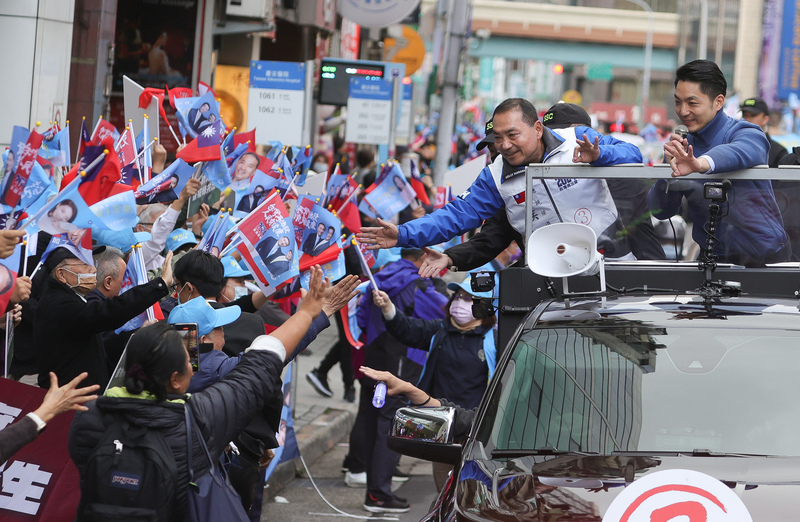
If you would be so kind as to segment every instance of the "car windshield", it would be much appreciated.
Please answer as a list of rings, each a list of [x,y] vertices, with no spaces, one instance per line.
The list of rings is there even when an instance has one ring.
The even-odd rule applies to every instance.
[[[687,327],[624,322],[619,326],[601,326],[604,321],[577,321],[569,327],[541,327],[522,333],[492,395],[491,402],[476,436],[490,450],[549,450],[591,452],[692,452],[696,450],[726,453],[800,456],[800,379],[796,376],[800,367],[800,332],[781,328],[732,328],[734,321],[697,321],[685,321]],[[756,318],[768,322],[766,315]]]

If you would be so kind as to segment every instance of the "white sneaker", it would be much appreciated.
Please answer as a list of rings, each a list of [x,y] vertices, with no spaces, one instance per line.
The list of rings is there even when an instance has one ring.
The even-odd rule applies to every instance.
[[[357,488],[366,486],[367,482],[367,477],[366,472],[356,473],[352,473],[348,470],[345,475],[345,482],[348,487]]]

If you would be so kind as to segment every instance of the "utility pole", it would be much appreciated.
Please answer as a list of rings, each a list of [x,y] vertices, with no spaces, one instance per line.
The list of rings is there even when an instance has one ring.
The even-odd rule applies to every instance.
[[[447,26],[440,69],[442,73],[441,96],[441,109],[439,114],[433,180],[436,186],[444,185],[444,176],[448,169],[451,156],[452,141],[459,98],[459,75],[463,54],[466,47],[466,41],[472,9],[472,0],[447,0]]]

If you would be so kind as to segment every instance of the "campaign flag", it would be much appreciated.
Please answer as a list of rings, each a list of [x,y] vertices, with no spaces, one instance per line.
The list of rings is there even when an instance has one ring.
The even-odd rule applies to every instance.
[[[326,182],[323,197],[322,205],[327,208],[330,200],[338,194],[339,189],[342,184],[347,182],[349,176],[339,173],[340,169],[339,164],[337,164],[332,174],[328,178]]]
[[[412,158],[410,161],[410,184],[420,202],[426,205],[430,205],[431,203],[427,193],[426,186],[422,183],[422,179],[416,164]]]
[[[271,147],[267,154],[267,158],[273,161],[273,162],[277,162],[277,158],[283,151],[283,144],[279,141],[270,141],[269,144]]]
[[[297,201],[292,218],[292,223],[294,228],[296,244],[300,247],[302,243],[303,236],[308,218],[317,202],[315,197],[303,195]]]
[[[275,468],[281,463],[290,461],[300,456],[299,449],[294,431],[290,397],[291,397],[291,385],[292,365],[295,362],[290,362],[287,367],[283,384],[283,395],[284,401],[281,412],[279,426],[276,436],[278,447],[273,449],[274,455],[265,472],[266,481],[268,481]]]
[[[69,126],[67,125],[64,129],[60,130],[53,129],[45,134],[39,152],[39,156],[48,160],[55,167],[66,167],[71,165],[71,160],[69,148]]]
[[[395,164],[392,168],[390,175],[387,175],[381,183],[376,183],[377,187],[369,193],[363,198],[362,203],[366,201],[378,215],[385,219],[389,219],[396,214],[405,208],[416,198],[416,194],[413,189],[407,182],[399,167]]]
[[[13,211],[7,211],[6,213],[0,214],[0,230],[7,229],[12,230],[18,228],[19,224],[27,215],[24,210],[15,210]],[[3,210],[6,211],[7,207]]]
[[[225,190],[231,183],[231,179],[225,155],[222,150],[222,145],[197,149],[195,145],[197,140],[194,140],[178,153],[178,157],[185,160],[188,163],[194,163],[199,161],[203,161],[202,170],[203,175],[219,190]],[[191,147],[195,147],[195,152],[183,155],[181,155]],[[216,152],[216,157],[213,157],[212,151]]]
[[[116,145],[116,150],[119,161],[121,167],[119,183],[130,185],[135,189],[140,185],[141,180],[137,163],[135,160],[137,155],[137,150],[134,137],[130,128],[126,127]]]
[[[15,126],[12,136],[12,147],[16,146],[16,150],[9,150],[9,156],[13,153],[16,157],[13,175],[5,177],[5,182],[0,201],[5,205],[12,208],[16,207],[19,203],[34,166],[38,165],[37,161],[38,151],[43,139],[42,135],[34,131],[29,131],[23,127]],[[21,139],[24,134],[26,139]]]
[[[354,198],[349,198],[338,211],[337,216],[340,220],[343,226],[352,232],[356,232],[360,231],[361,225],[361,221],[359,211],[353,199]]]
[[[340,243],[341,229],[341,222],[329,211],[325,209],[315,201],[308,213],[306,213],[304,208],[300,208],[305,218],[304,224],[302,215],[297,221],[302,223],[304,228],[302,239],[299,245],[304,257],[308,256],[313,257],[317,257],[333,245]]]
[[[106,198],[88,207],[102,222],[106,228],[113,230],[120,230],[135,227],[139,220],[136,211],[136,203],[133,190],[121,190],[121,191]]]
[[[98,123],[91,137],[91,143],[98,144],[106,140],[106,138],[110,136],[115,144],[119,140],[120,134],[114,126],[113,124],[101,117],[98,121]]]
[[[60,234],[52,236],[51,240],[41,256],[40,261],[42,264],[46,261],[52,251],[60,247],[66,248],[81,261],[89,265],[94,266],[92,254],[92,240],[91,229],[76,229],[69,233]]]
[[[226,157],[231,155],[235,148],[236,149],[238,145],[234,142],[235,135],[234,132],[230,132],[226,134],[222,142],[222,152]]]
[[[31,214],[35,213],[46,202],[48,198],[56,194],[58,191],[52,179],[42,167],[37,162],[33,167],[16,208]]]
[[[329,261],[320,260],[324,254],[315,259],[313,265],[309,265],[304,271],[301,265],[300,282],[302,287],[308,291],[310,279],[310,267],[318,264],[323,271],[323,277],[327,277],[332,281],[336,281],[346,275],[346,270],[343,251],[337,244],[330,248],[333,258]]]
[[[256,144],[255,135],[256,130],[255,128],[250,131],[238,133],[231,133],[233,136],[233,140],[234,148],[242,144],[246,144],[248,151],[255,152],[255,142]]]
[[[198,95],[202,97],[208,93],[214,98],[216,98],[216,94],[210,86],[204,82],[200,81],[197,88]]]
[[[113,153],[113,143],[111,137],[106,137],[104,142],[99,145],[90,145],[86,147],[83,155],[62,181],[62,190],[82,172],[86,171],[86,176],[81,178],[79,192],[88,206],[105,198],[115,190],[115,186],[121,179],[120,165],[118,155]],[[104,155],[102,160],[90,169],[93,162]],[[109,151],[108,155],[103,153]]]
[[[354,178],[348,176],[344,183],[339,185],[337,191],[331,195],[331,196],[326,207],[338,212],[344,204],[346,202],[353,199],[361,188]]]
[[[177,159],[173,163],[168,166],[163,172],[155,176],[149,181],[139,186],[133,195],[136,199],[136,204],[143,205],[154,203],[167,203],[176,200],[181,191],[194,173],[194,168],[181,159]]]
[[[181,132],[184,132],[193,138],[197,137],[208,125],[220,120],[219,104],[216,100],[212,92],[208,92],[202,96],[189,98],[181,98],[175,99],[176,116],[181,124]]]
[[[368,194],[377,188],[379,184],[383,182],[392,171],[395,165],[391,162],[388,162],[381,165],[381,168],[373,184],[365,189],[365,194]]]
[[[147,283],[149,279],[146,271],[141,249],[138,245],[131,249],[120,289],[120,295],[134,287]],[[114,331],[118,335],[124,331],[135,330],[139,328],[149,319],[163,319],[163,314],[158,303],[128,321],[121,327]]]
[[[82,228],[92,228],[104,230],[109,229],[103,221],[90,210],[80,193],[78,185],[74,185],[65,188],[39,210],[35,215],[31,217],[27,225],[30,233],[42,230],[52,235],[56,235],[73,232]]]
[[[233,189],[233,184],[229,185],[233,190],[235,199],[233,217],[245,217],[264,201],[274,188],[282,188],[281,181],[274,172],[267,173],[257,170],[247,185],[237,189]]]
[[[359,328],[357,318],[358,304],[367,286],[366,282],[356,289],[361,293],[351,299],[340,311],[345,335],[348,341],[354,348],[359,349],[363,348],[363,342],[360,341],[361,335],[361,329]]]
[[[74,520],[80,498],[80,481],[78,471],[71,459],[67,445],[69,430],[75,413],[70,411],[59,415],[47,422],[47,427],[34,440],[17,451],[7,462],[0,464],[0,479],[2,498],[0,505],[0,517],[4,522]],[[7,379],[0,379],[0,430],[24,418],[28,413],[38,410],[48,390]]]
[[[434,204],[434,209],[442,208],[446,204],[455,199],[452,195],[452,189],[450,185],[443,187],[436,187],[436,194]]]
[[[78,157],[80,158],[84,153],[85,146],[88,145],[91,140],[87,129],[85,125],[85,117],[82,117],[81,128],[79,138],[79,146]]]
[[[213,224],[208,234],[204,235],[197,247],[198,250],[202,250],[211,254],[219,258],[223,249],[228,231],[233,227],[229,212],[221,212],[216,215],[216,220]]]
[[[293,167],[294,184],[297,186],[304,186],[309,168],[310,167],[313,155],[313,150],[309,144],[304,150],[296,155]]]
[[[236,245],[234,248],[239,252],[241,259],[254,277],[254,281],[265,296],[270,296],[276,292],[277,288],[270,286],[266,274],[266,268],[260,260],[256,261],[258,257],[255,253],[244,240],[242,235],[237,232],[232,237],[231,243]]]
[[[285,206],[277,192],[273,192],[265,201],[238,224],[238,230],[257,265],[260,271],[265,277],[265,286],[276,287],[299,274],[298,263],[298,250],[294,239],[292,224]]]
[[[18,243],[15,247],[13,254],[6,258],[0,259],[0,265],[1,265],[7,268],[16,276],[21,270],[21,264],[23,253],[25,247],[22,243]],[[0,283],[7,284],[2,282],[5,278],[7,274],[4,270],[0,269]],[[2,294],[0,294],[0,304],[2,304]],[[29,251],[27,255],[33,255]],[[7,306],[7,302],[4,304]]]

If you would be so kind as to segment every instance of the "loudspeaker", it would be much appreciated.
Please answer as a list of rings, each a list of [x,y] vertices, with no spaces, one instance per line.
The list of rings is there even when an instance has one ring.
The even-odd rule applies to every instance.
[[[596,245],[597,241],[595,232],[589,226],[573,223],[557,223],[539,228],[532,233],[528,242],[526,256],[528,266],[534,273],[547,277],[567,277],[579,275],[592,275],[598,272],[601,256],[597,250]]]

